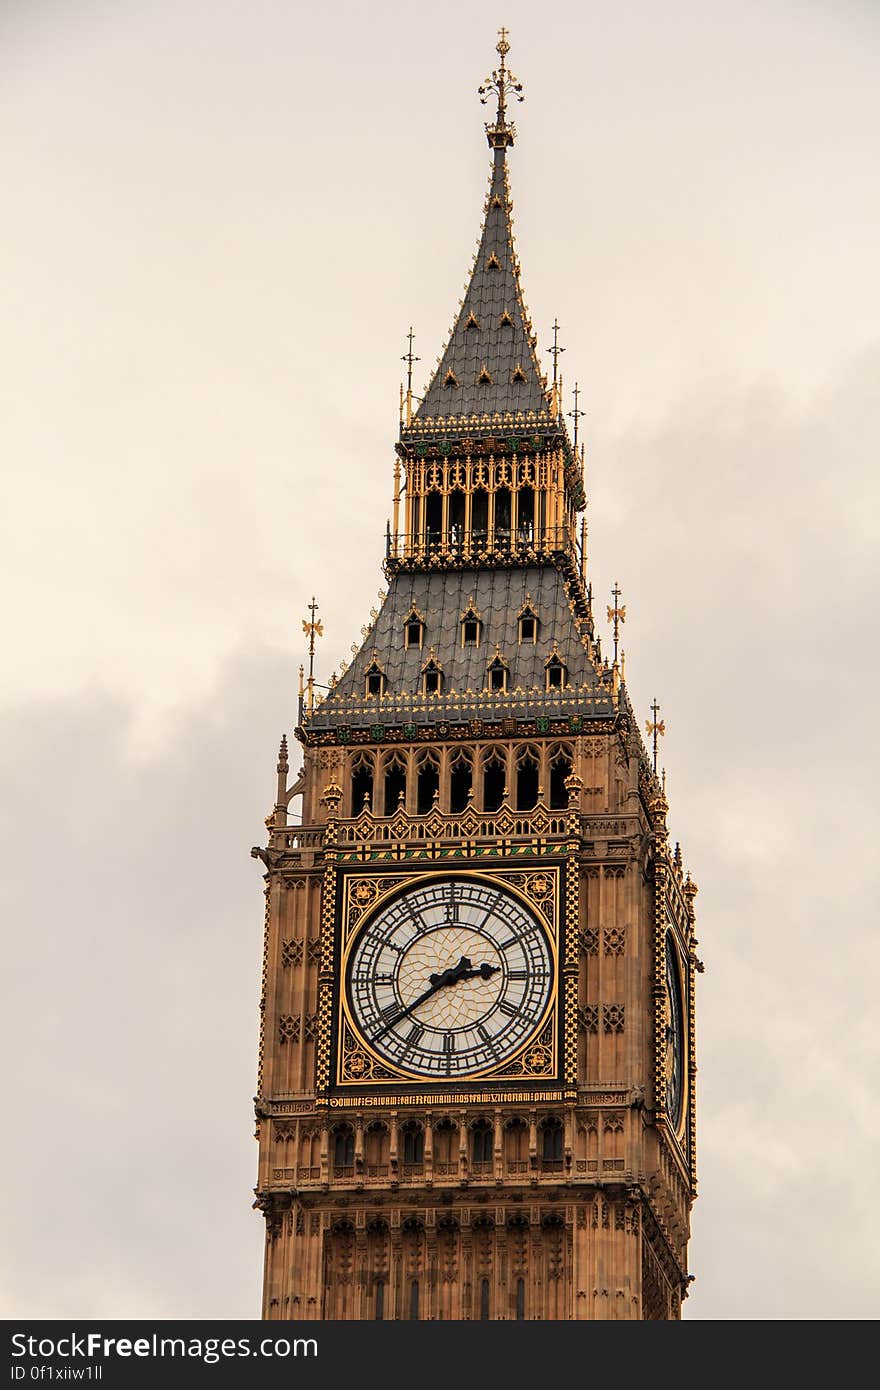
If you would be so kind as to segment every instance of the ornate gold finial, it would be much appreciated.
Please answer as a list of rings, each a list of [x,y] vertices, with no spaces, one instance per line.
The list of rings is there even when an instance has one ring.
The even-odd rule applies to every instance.
[[[302,620],[303,631],[309,638],[309,673],[307,685],[308,695],[308,710],[311,715],[314,708],[314,670],[315,636],[323,636],[323,625],[321,620],[315,618],[318,606],[314,595],[308,607],[311,615],[311,621]]]
[[[653,722],[649,720],[646,723],[646,731],[650,737],[653,735],[653,769],[655,776],[657,771],[658,737],[665,735],[665,722],[656,720],[660,707],[655,698],[652,704],[651,709],[654,716]]]
[[[495,124],[486,123],[485,127],[489,146],[494,149],[501,149],[513,145],[516,132],[513,124],[506,121],[506,104],[508,96],[512,96],[515,100],[523,102],[522,85],[506,67],[506,56],[510,48],[507,38],[507,28],[500,28],[496,50],[500,56],[500,66],[484,79],[484,83],[477,89],[482,103],[486,105],[490,93],[494,92],[497,97],[497,108]]]
[[[552,326],[553,338],[553,345],[549,348],[549,352],[553,359],[553,386],[556,387],[558,375],[558,356],[567,349],[558,345],[558,336],[560,329],[557,318]]]
[[[412,404],[413,400],[412,385],[412,376],[413,364],[421,360],[419,356],[413,354],[414,331],[412,325],[407,336],[408,346],[408,352],[402,356],[401,360],[407,363],[406,415],[406,426],[412,425]]]
[[[614,607],[607,606],[607,618],[609,622],[613,622],[613,630],[614,652],[613,665],[617,666],[618,658],[619,626],[626,620],[626,606],[619,606],[619,599],[622,595],[622,591],[619,586],[619,581],[615,581],[615,585],[611,592],[614,599]],[[656,755],[655,757],[655,772],[656,770]]]
[[[585,412],[579,409],[579,385],[577,380],[574,385],[573,393],[574,397],[574,410],[568,413],[569,418],[572,418],[574,423],[573,436],[573,447],[576,454],[578,447],[578,425],[579,419],[583,417]]]

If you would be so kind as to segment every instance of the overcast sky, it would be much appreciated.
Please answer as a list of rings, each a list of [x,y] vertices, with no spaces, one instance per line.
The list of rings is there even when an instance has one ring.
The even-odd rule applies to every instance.
[[[7,1141],[2,1147],[2,1316],[258,1316],[263,1222],[249,1209],[257,1169],[253,1125],[262,917],[261,869],[248,858],[273,800],[277,741],[293,722],[305,603],[316,592],[325,624],[320,674],[348,655],[379,589],[405,335],[412,322],[423,382],[449,329],[478,234],[489,161],[475,89],[493,63],[496,26],[511,29],[510,63],[527,91],[510,160],[518,246],[545,369],[549,326],[559,316],[566,388],[579,380],[587,444],[591,572],[599,619],[616,578],[624,590],[628,688],[642,718],[655,694],[663,708],[671,829],[699,886],[699,1174],[686,1318],[876,1317],[880,1292],[878,1215],[865,1180],[878,1171],[877,680],[880,335],[879,8],[870,0],[643,0],[487,6],[247,0],[6,0],[0,9],[0,157],[6,194],[0,232],[0,454],[2,461],[2,905]]]

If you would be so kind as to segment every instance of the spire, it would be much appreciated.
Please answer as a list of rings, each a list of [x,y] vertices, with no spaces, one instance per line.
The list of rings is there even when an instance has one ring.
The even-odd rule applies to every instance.
[[[487,140],[493,152],[483,228],[470,279],[450,337],[414,419],[423,427],[431,420],[479,416],[538,416],[545,425],[550,423],[550,402],[536,354],[536,339],[523,301],[513,237],[506,151],[514,143],[515,127],[507,118],[507,102],[510,97],[522,102],[522,86],[506,66],[507,30],[501,29],[497,47],[501,62],[478,90],[483,104],[493,92],[498,100],[495,121],[486,123]]]
[[[478,89],[482,104],[486,104],[492,91],[496,94],[498,101],[495,125],[487,123],[485,127],[490,148],[505,148],[513,145],[516,131],[512,122],[508,125],[506,118],[506,101],[508,94],[513,94],[516,100],[523,102],[522,85],[506,67],[506,56],[510,48],[507,38],[507,29],[502,27],[499,31],[499,41],[495,48],[500,56],[499,68],[493,71]]]

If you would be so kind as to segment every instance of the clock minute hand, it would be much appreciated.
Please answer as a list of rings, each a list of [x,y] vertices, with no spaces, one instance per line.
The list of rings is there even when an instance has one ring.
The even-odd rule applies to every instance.
[[[476,970],[472,969],[470,960],[462,955],[457,965],[437,974],[433,974],[429,977],[431,982],[428,988],[410,1004],[391,1019],[385,1025],[373,1038],[374,1043],[399,1022],[431,997],[439,990],[464,978],[470,978],[486,971],[500,968],[483,966]]]

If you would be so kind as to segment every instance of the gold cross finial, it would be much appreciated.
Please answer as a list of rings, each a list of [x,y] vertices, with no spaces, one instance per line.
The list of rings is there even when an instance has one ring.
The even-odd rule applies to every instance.
[[[558,335],[560,327],[556,318],[552,326],[553,338],[553,346],[548,350],[553,359],[553,385],[556,386],[558,374],[558,356],[567,349],[558,345]]]
[[[574,385],[574,411],[568,412],[569,418],[573,419],[574,425],[573,446],[576,453],[578,445],[578,430],[579,420],[586,413],[579,408],[579,383],[576,381]]]
[[[613,622],[614,664],[617,665],[618,655],[619,627],[626,619],[626,606],[619,605],[619,598],[623,595],[618,582],[617,580],[611,592],[614,599],[614,607],[607,606],[607,618],[609,622]]]
[[[484,79],[484,83],[477,89],[482,103],[486,105],[490,93],[495,93],[498,101],[495,124],[486,124],[487,137],[490,147],[502,149],[514,143],[515,129],[512,123],[508,124],[506,117],[506,105],[509,95],[521,103],[524,99],[522,95],[522,85],[506,66],[506,56],[510,49],[507,28],[500,28],[496,50],[500,56],[499,67]]]
[[[308,709],[310,714],[314,707],[314,670],[315,636],[323,636],[324,632],[322,620],[315,618],[319,606],[314,596],[308,606],[312,621],[302,620],[303,633],[309,637],[309,674],[307,687],[308,691]]]
[[[654,721],[650,720],[646,721],[646,730],[649,736],[653,735],[653,770],[656,776],[657,769],[658,737],[665,735],[665,721],[656,719],[659,713],[660,707],[655,698],[650,708],[654,716]]]

